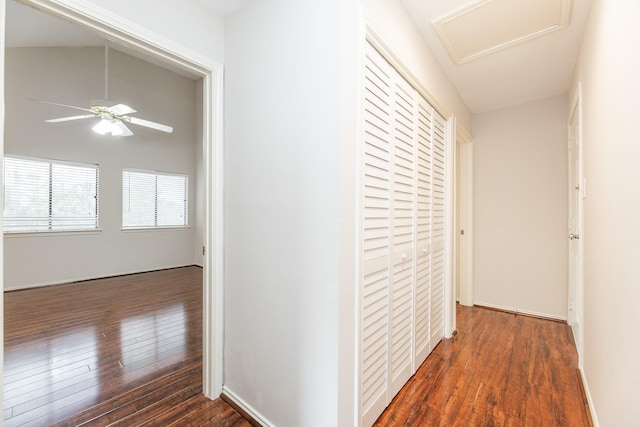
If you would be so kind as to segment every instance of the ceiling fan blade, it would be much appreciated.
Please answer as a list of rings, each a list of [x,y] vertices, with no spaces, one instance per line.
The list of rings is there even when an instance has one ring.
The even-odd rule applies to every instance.
[[[122,130],[122,133],[117,136],[131,136],[134,134],[133,133],[122,121],[118,120],[117,120],[113,122],[116,126]]]
[[[86,114],[88,115],[84,115],[65,117],[62,118],[50,119],[44,121],[50,123],[55,123],[64,122],[83,119],[96,117],[95,116],[94,114]]]
[[[89,109],[80,107],[63,104],[46,101],[36,100],[33,101],[37,102],[53,105],[65,107],[93,113],[93,111]]]
[[[108,107],[108,110],[113,114],[118,116],[130,114],[134,113],[137,111],[132,108],[124,104],[118,104],[111,107]]]
[[[138,125],[147,127],[161,131],[169,133],[173,133],[173,129],[171,126],[165,125],[150,121],[134,117],[128,117],[127,120],[131,123]]]

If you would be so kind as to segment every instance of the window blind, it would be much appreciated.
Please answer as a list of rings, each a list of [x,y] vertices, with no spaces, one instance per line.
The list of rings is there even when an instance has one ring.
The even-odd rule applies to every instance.
[[[7,156],[4,160],[4,232],[28,232],[82,230],[93,230],[98,228],[98,165],[82,164],[58,161]]]
[[[188,180],[186,175],[127,169],[123,169],[123,228],[183,227],[187,225],[187,190]]]

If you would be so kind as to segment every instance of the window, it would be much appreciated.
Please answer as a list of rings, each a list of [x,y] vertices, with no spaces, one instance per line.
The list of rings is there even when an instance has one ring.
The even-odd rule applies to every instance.
[[[49,160],[7,156],[4,160],[4,232],[24,232],[94,230],[98,229],[98,165],[82,164]]]
[[[187,227],[187,175],[128,169],[123,169],[123,228],[134,228]]]

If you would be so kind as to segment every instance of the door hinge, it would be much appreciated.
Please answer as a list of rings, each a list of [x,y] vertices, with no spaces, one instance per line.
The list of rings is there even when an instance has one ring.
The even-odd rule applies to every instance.
[[[206,253],[205,246],[203,246],[202,249],[202,255],[204,256]]]

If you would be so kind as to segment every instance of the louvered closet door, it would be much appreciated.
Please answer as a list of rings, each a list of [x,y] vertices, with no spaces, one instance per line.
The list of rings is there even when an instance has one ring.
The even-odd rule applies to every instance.
[[[432,153],[433,165],[432,210],[432,234],[431,267],[432,271],[431,294],[431,341],[430,345],[433,349],[444,335],[444,287],[445,265],[445,156],[445,138],[446,122],[440,114],[435,111],[433,123],[433,149]]]
[[[416,162],[417,171],[416,182],[416,236],[415,269],[414,328],[415,332],[414,355],[414,371],[423,363],[430,351],[430,319],[431,255],[431,237],[432,219],[431,198],[432,176],[432,131],[433,109],[421,96],[418,103],[417,126],[417,139]]]
[[[413,356],[413,304],[414,282],[414,244],[415,232],[414,223],[415,193],[414,189],[415,173],[415,139],[417,93],[398,73],[394,74],[395,88],[393,102],[393,128],[392,203],[392,233],[390,301],[391,306],[390,325],[390,357],[389,361],[391,378],[389,401],[391,400],[412,375]]]
[[[361,406],[363,425],[372,425],[388,403],[389,379],[388,365],[389,355],[389,302],[390,260],[389,255],[391,243],[390,234],[392,135],[392,96],[394,89],[391,77],[393,70],[374,48],[370,48],[367,52],[365,67],[364,110],[363,197],[362,287],[361,292]]]
[[[364,125],[362,195],[361,314],[360,394],[362,426],[370,426],[425,359],[433,347],[443,336],[444,297],[445,177],[445,121],[428,103],[371,45],[367,44],[364,75]]]

